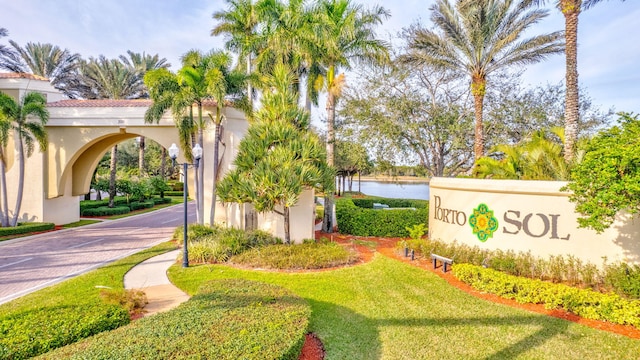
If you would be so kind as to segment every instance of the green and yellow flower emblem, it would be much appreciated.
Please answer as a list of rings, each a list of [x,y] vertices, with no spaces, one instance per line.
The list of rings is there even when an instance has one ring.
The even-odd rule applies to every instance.
[[[488,206],[485,204],[480,204],[477,208],[473,210],[473,214],[469,218],[469,223],[472,228],[472,232],[477,235],[478,239],[482,242],[485,242],[487,239],[492,237],[494,232],[498,229],[498,220],[494,216],[493,210],[489,210]]]

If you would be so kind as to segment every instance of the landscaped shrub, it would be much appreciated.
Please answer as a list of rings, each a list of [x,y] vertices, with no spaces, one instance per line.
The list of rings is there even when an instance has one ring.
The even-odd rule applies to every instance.
[[[148,200],[146,201],[140,202],[136,201],[129,203],[129,207],[131,211],[139,210],[141,209],[152,208],[155,204],[153,200]]]
[[[605,269],[604,282],[618,293],[637,299],[640,299],[640,266],[636,265],[630,265],[622,263],[617,263],[615,264],[606,264]]]
[[[155,197],[151,199],[153,201],[155,205],[164,204],[169,204],[173,201],[172,200],[171,198],[164,197],[166,198]]]
[[[287,245],[283,244],[267,246],[266,247],[253,249],[231,258],[229,262],[254,267],[276,269],[318,269],[350,264],[356,261],[358,258],[357,254],[352,250],[335,243],[325,243],[308,242],[301,244]]]
[[[482,249],[477,246],[427,239],[403,240],[398,243],[398,251],[404,252],[404,246],[410,250],[414,250],[417,256],[429,257],[433,253],[453,259],[455,263],[466,263],[484,266],[513,275],[554,282],[562,282],[573,286],[586,287],[608,291],[614,291],[620,295],[633,299],[640,299],[640,266],[631,266],[623,263],[605,264],[604,269],[599,269],[595,264],[585,263],[571,255],[559,255],[543,258],[535,256],[529,252],[520,252]]]
[[[31,222],[27,223],[18,223],[18,226],[14,227],[0,227],[0,237],[4,236],[15,235],[23,234],[33,232],[53,230],[55,227],[55,223],[44,223]]]
[[[372,199],[357,199],[343,198],[336,201],[336,214],[339,233],[362,236],[405,237],[409,235],[407,228],[420,224],[428,225],[428,202],[416,200],[390,199],[378,198]],[[371,208],[356,206],[355,202],[367,207],[372,207],[374,202],[386,204],[392,207],[412,207],[410,209],[375,210]]]
[[[245,280],[230,279],[206,282],[193,298],[173,310],[136,321],[130,325],[44,355],[44,359],[192,359],[272,359],[293,360],[298,358],[305,339],[311,309],[305,300],[278,286]]]
[[[182,191],[165,191],[164,194],[165,196],[169,196],[178,197],[178,196],[182,197],[184,196],[184,192]]]
[[[640,301],[623,299],[619,295],[611,293],[605,294],[589,289],[580,289],[562,284],[557,284],[505,274],[499,271],[469,264],[454,264],[453,273],[455,277],[478,290],[491,293],[523,303],[533,303],[544,304],[545,308],[550,309],[561,308],[585,318],[606,321],[618,324],[631,325],[640,329]]]
[[[125,214],[130,212],[130,208],[127,206],[118,206],[111,208],[105,206],[102,207],[94,208],[84,210],[82,216],[108,216]]]
[[[266,232],[258,230],[252,231],[246,231],[234,228],[226,228],[217,226],[195,225],[190,225],[188,229],[189,247],[190,261],[198,263],[215,263],[226,262],[231,256],[239,254],[251,248],[282,243],[280,239],[273,236]],[[174,233],[174,237],[180,242],[183,243],[183,228],[179,226]]]
[[[183,182],[179,182],[175,181],[177,182],[167,182],[167,184],[171,189],[173,191],[177,191],[182,192],[184,187],[184,183]],[[165,194],[166,196],[166,191]]]
[[[81,216],[85,216],[85,210],[95,208],[104,207],[108,206],[109,200],[107,199],[105,200],[86,200],[80,201],[80,212]],[[116,196],[114,199],[114,206],[126,205],[127,201],[126,197]]]

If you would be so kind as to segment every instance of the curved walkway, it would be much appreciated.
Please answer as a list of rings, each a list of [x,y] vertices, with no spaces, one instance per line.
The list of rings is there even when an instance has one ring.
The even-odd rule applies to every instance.
[[[181,250],[175,250],[151,258],[144,261],[134,267],[125,274],[124,281],[124,285],[126,289],[138,289],[144,291],[147,297],[148,303],[144,308],[145,312],[144,317],[172,309],[191,298],[171,283],[167,276],[167,269],[176,262],[176,258]]]

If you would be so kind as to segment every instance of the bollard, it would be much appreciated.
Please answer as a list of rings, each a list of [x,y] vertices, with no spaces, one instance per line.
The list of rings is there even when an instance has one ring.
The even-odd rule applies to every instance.
[[[412,248],[411,253],[411,260],[413,261],[415,257],[415,252]]]
[[[404,250],[404,256],[407,257],[408,257],[408,247],[405,247]]]

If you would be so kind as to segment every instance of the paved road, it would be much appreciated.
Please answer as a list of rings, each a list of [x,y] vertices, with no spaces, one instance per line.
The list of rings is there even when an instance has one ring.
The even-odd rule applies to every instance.
[[[0,304],[4,303],[42,288],[46,287],[118,259],[145,249],[169,239],[175,228],[183,223],[184,209],[182,205],[178,205],[136,216],[117,220],[108,220],[98,224],[66,230],[47,233],[30,237],[0,242]],[[195,206],[192,201],[189,205],[189,222],[195,222]]]

